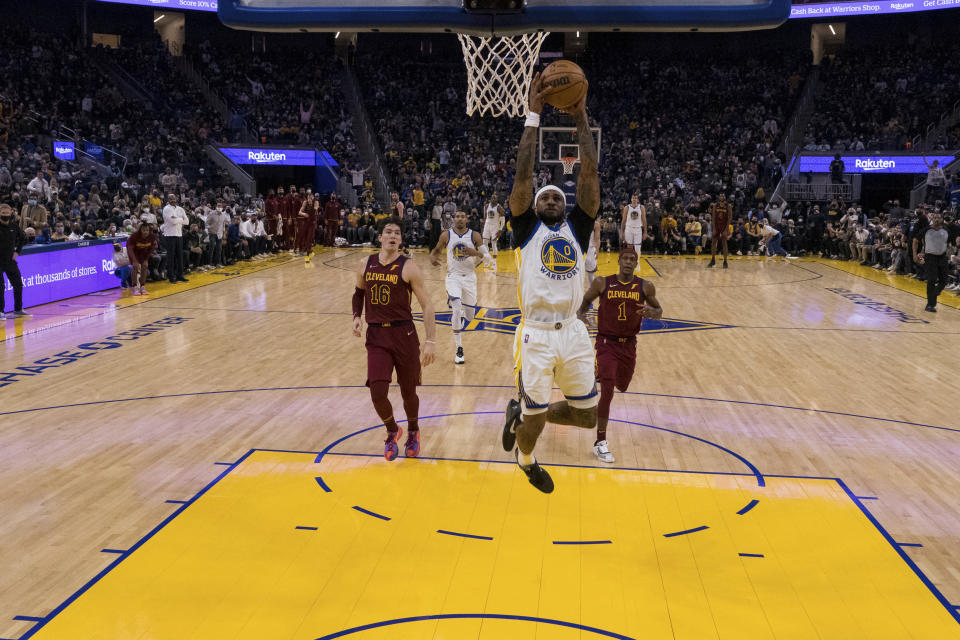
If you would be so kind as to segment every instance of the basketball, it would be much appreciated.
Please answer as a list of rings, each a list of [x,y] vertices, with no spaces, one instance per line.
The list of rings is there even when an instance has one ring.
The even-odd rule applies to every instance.
[[[541,83],[545,90],[545,100],[554,107],[560,109],[566,109],[578,103],[586,94],[588,85],[585,75],[581,67],[572,61],[564,60],[558,60],[547,66],[541,74]]]

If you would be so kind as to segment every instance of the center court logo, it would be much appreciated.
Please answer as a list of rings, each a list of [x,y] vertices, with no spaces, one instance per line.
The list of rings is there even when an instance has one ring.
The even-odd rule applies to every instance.
[[[254,151],[248,151],[248,160],[257,163],[281,162],[286,160],[286,154],[274,152]]]
[[[574,247],[563,236],[557,236],[546,241],[541,249],[542,273],[556,279],[565,279],[573,275],[577,262],[577,253]],[[555,276],[564,276],[559,278]]]

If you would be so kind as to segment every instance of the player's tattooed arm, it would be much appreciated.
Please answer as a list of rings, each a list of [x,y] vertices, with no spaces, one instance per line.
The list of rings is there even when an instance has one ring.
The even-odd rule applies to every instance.
[[[598,169],[598,154],[593,136],[589,124],[585,106],[574,113],[578,136],[580,167],[576,197],[581,209],[590,217],[595,218],[599,209],[600,197]]]
[[[606,279],[599,276],[593,280],[588,288],[585,292],[581,306],[577,313],[578,318],[586,324],[588,324],[586,314],[590,307],[593,301],[602,295],[605,287]]]
[[[510,195],[510,207],[515,216],[520,215],[527,211],[531,204],[533,196],[533,174],[535,159],[535,152],[539,128],[535,126],[525,126],[519,145],[513,188]],[[530,113],[540,114],[543,109],[544,95],[539,72],[533,79],[530,86],[528,109]]]
[[[648,280],[643,280],[643,288],[645,301],[640,313],[644,318],[655,319],[661,319],[663,311],[659,302],[656,297],[656,292],[655,285]]]

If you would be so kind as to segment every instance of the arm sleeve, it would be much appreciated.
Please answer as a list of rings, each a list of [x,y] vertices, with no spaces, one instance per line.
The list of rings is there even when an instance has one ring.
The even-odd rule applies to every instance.
[[[365,289],[357,287],[352,297],[352,309],[354,318],[362,316],[364,305],[364,299]]]
[[[524,245],[532,235],[539,221],[531,205],[529,209],[519,216],[513,216],[511,220],[511,224],[513,232],[513,240],[512,244],[513,248],[518,248]]]
[[[576,204],[567,218],[568,223],[572,230],[583,253],[586,253],[589,248],[589,239],[594,227],[595,219],[591,217],[582,210],[579,204]]]

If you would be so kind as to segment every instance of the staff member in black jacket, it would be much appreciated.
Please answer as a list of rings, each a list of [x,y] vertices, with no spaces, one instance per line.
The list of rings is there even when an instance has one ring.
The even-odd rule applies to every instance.
[[[23,311],[23,280],[16,260],[25,242],[26,237],[23,232],[14,221],[12,208],[7,204],[0,204],[0,273],[5,274],[13,289],[14,297],[14,311],[5,315],[9,319],[27,317],[30,315]],[[5,286],[0,275],[0,317],[4,316],[3,312],[5,301]]]

